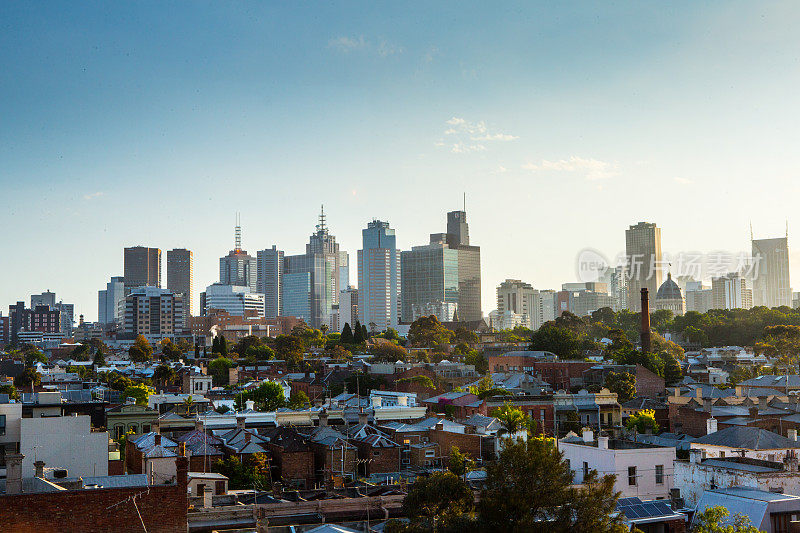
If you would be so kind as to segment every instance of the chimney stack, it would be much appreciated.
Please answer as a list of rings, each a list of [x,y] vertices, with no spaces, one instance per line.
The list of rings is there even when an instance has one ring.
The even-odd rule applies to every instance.
[[[246,421],[246,417],[244,416],[237,416],[236,421],[238,430],[239,429],[245,429]]]
[[[324,409],[319,412],[318,417],[319,423],[319,427],[323,427],[328,426],[328,415],[327,411]]]
[[[788,429],[787,432],[787,438],[788,438],[793,441],[797,441],[798,433],[796,429]]]
[[[584,443],[590,443],[594,441],[594,434],[592,430],[586,429],[582,431],[582,436]]]
[[[643,353],[650,353],[651,349],[650,316],[649,315],[649,297],[647,288],[643,287],[641,290],[641,347]]]
[[[161,437],[162,437],[160,433],[158,433],[154,435],[154,442],[156,446],[160,446],[161,444]]]
[[[22,462],[25,455],[19,454],[6,454],[5,458],[6,460],[7,475],[6,480],[6,494],[22,494]]]
[[[707,435],[709,435],[716,432],[717,430],[717,421],[714,417],[707,419]]]
[[[368,415],[363,409],[359,412],[359,416],[358,421],[359,425],[366,425],[368,422]]]
[[[35,477],[42,478],[44,478],[44,470],[45,462],[40,460],[34,462],[35,472]]]

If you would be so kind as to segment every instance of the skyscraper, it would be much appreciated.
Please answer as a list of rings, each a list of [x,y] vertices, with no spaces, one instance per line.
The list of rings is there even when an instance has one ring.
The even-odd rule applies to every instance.
[[[450,249],[446,243],[440,241],[424,246],[415,246],[409,251],[401,252],[401,274],[402,284],[401,305],[403,322],[410,323],[422,316],[435,315],[441,321],[452,321],[459,306],[459,260],[458,251]],[[359,308],[364,298],[359,294]],[[431,235],[432,241],[437,236]]]
[[[285,257],[282,296],[284,300],[284,312],[286,316],[300,316],[290,311],[289,302],[291,298],[291,309],[307,309],[310,316],[306,319],[312,327],[317,328],[324,324],[330,327],[333,323],[333,309],[338,302],[340,287],[340,252],[334,236],[329,233],[323,208],[320,214],[315,233],[311,235],[305,254]],[[308,306],[304,305],[302,301],[307,290]],[[289,275],[300,274],[307,273],[308,277],[294,276],[289,280]]]
[[[148,286],[161,287],[161,250],[157,248],[148,248],[140,246],[124,248],[124,281],[126,294],[129,294],[132,289],[137,287]]]
[[[237,216],[237,224],[235,227],[235,244],[234,249],[230,251],[228,255],[220,258],[220,283],[224,285],[247,286],[253,293],[257,292],[257,266],[256,259],[249,255],[246,251],[242,249],[241,226]]]
[[[520,315],[520,324],[528,328],[533,328],[534,323],[538,321],[539,309],[541,305],[539,292],[531,285],[520,280],[507,279],[496,288],[497,298],[497,313],[502,317],[509,314]],[[541,324],[536,325],[537,329]]]
[[[106,289],[98,291],[98,321],[102,324],[108,324],[121,321],[124,315],[124,307],[122,303],[125,297],[124,284],[124,276],[111,277],[109,284],[107,283]]]
[[[132,290],[125,300],[125,310],[123,323],[125,334],[132,339],[137,335],[144,335],[151,341],[157,341],[163,338],[171,338],[177,330],[181,329],[184,322],[182,297],[168,290],[150,286],[142,286]]]
[[[358,283],[360,300],[359,305],[359,319],[362,324],[379,331],[398,326],[400,315],[400,292],[401,288],[400,269],[401,258],[396,246],[395,230],[391,229],[388,222],[372,220],[362,232],[362,249],[358,251]]]
[[[757,270],[754,269],[752,282],[753,288],[753,305],[758,306],[765,306],[769,308],[792,305],[792,297],[789,276],[789,266],[788,237],[780,238],[752,240],[752,254],[754,261],[758,261]]]
[[[752,290],[747,287],[747,280],[738,273],[729,273],[729,274],[712,279],[712,309],[750,309],[753,305],[753,301]]]
[[[469,230],[465,211],[453,211],[447,213],[447,227],[446,242],[450,249],[458,250],[458,303],[457,316],[459,321],[470,321],[479,320],[483,317],[481,307],[481,282],[480,247],[470,245]],[[432,242],[440,237],[432,235]]]
[[[640,294],[643,287],[648,288],[648,293],[655,295],[662,282],[661,230],[654,223],[641,222],[636,225],[630,226],[626,233],[626,245],[628,285],[627,290],[627,309],[633,312],[639,312],[641,308]]]
[[[284,252],[273,245],[271,249],[265,249],[257,252],[257,281],[258,291],[264,295],[265,307],[265,312],[264,316],[267,318],[274,318],[284,315],[282,297],[282,281],[284,270]]]
[[[359,292],[357,288],[349,287],[340,291],[339,304],[339,331],[343,328],[345,323],[348,323],[352,328],[358,318],[358,304]]]
[[[183,298],[184,314],[184,319],[187,320],[192,313],[193,289],[193,253],[185,249],[174,249],[167,252],[167,288],[171,291],[177,294],[181,294]]]

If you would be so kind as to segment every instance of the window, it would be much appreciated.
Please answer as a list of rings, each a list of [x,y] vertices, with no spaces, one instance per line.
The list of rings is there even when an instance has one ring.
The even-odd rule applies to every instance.
[[[589,467],[588,462],[584,461],[583,464],[583,474],[584,480],[589,474]]]
[[[0,435],[5,435],[6,431],[6,415],[0,415]]]
[[[633,486],[637,485],[636,467],[634,466],[630,466],[632,467],[628,467],[628,482],[629,486]]]
[[[434,457],[435,455],[435,450],[425,450],[425,457]]]
[[[655,480],[656,484],[663,484],[664,480],[664,465],[656,465],[655,468]]]
[[[774,462],[776,457],[775,454],[769,454],[768,457],[768,461]]]
[[[721,458],[725,458],[725,451],[720,451],[720,453],[719,457]]]

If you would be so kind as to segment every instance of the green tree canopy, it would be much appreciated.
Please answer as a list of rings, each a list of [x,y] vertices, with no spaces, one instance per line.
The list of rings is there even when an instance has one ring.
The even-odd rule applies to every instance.
[[[354,344],[354,340],[353,333],[351,327],[349,323],[345,323],[340,338],[340,342],[345,345]]]
[[[422,316],[412,323],[409,329],[408,340],[412,346],[432,348],[436,346],[450,344],[456,335],[450,330],[444,327],[434,314],[429,316]]]
[[[151,387],[143,383],[136,383],[125,387],[123,394],[125,398],[134,398],[137,405],[147,405],[149,396],[155,392]]]
[[[215,386],[227,385],[229,381],[229,369],[233,367],[235,363],[230,359],[223,357],[219,357],[209,362],[208,371],[212,376],[212,384]]]
[[[246,400],[253,400],[257,410],[270,411],[286,406],[286,402],[283,388],[279,383],[272,381],[264,381],[256,388],[242,393],[236,396],[235,403],[237,410],[244,409]]]
[[[403,347],[386,340],[379,339],[371,346],[370,351],[373,356],[373,359],[377,362],[385,362],[406,361],[408,357],[408,352]]]
[[[457,446],[451,446],[448,463],[448,469],[454,474],[460,477],[464,477],[468,472],[475,469],[475,461],[468,456],[462,453]]]
[[[729,515],[728,509],[723,506],[714,506],[707,508],[695,518],[694,525],[691,530],[691,533],[762,533],[757,527],[752,525],[751,520],[747,516],[739,514],[734,515],[733,519],[728,519]]]
[[[654,434],[658,433],[659,429],[659,425],[655,419],[655,414],[654,410],[649,410],[645,409],[632,414],[628,418],[626,422],[626,427],[631,430],[635,428],[638,433],[646,434],[649,429]]]
[[[29,389],[33,386],[37,386],[41,385],[41,374],[30,368],[26,368],[24,371],[14,378],[13,383],[16,388],[21,389]]]
[[[151,345],[143,335],[138,335],[133,345],[129,349],[129,357],[132,362],[145,362],[150,361],[152,357],[153,349]]]
[[[426,478],[420,478],[409,488],[408,493],[403,503],[403,510],[411,522],[411,531],[457,531],[463,522],[465,515],[469,516],[472,512],[474,507],[474,495],[467,485],[456,475],[451,472],[437,472]]]
[[[619,403],[624,403],[636,397],[636,379],[633,374],[626,372],[611,372],[606,376],[604,385],[610,391],[617,394]]]
[[[286,361],[288,366],[293,369],[299,368],[300,364],[303,360],[304,347],[302,341],[294,335],[279,335],[275,340],[276,354],[277,358]]]

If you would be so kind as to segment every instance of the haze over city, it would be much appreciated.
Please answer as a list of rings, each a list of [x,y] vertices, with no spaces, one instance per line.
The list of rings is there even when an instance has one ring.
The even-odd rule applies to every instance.
[[[360,231],[375,217],[395,227],[400,250],[427,243],[428,234],[443,230],[446,212],[460,208],[465,191],[472,241],[482,247],[483,313],[495,308],[495,286],[506,277],[520,278],[543,290],[575,280],[575,257],[586,246],[612,256],[624,250],[624,229],[644,219],[662,227],[664,251],[749,251],[749,221],[759,238],[783,236],[788,219],[790,247],[797,220],[793,202],[800,159],[797,153],[797,11],[791,3],[683,3],[657,8],[650,4],[615,6],[574,3],[567,6],[436,4],[317,6],[312,11],[289,5],[194,5],[128,4],[111,10],[102,4],[0,5],[4,29],[0,34],[0,147],[4,262],[0,301],[11,302],[50,288],[90,319],[97,317],[96,293],[111,275],[122,275],[122,247],[138,245],[193,250],[197,290],[217,280],[219,258],[232,248],[235,213],[241,212],[245,249],[252,253],[275,244],[289,253],[301,253],[324,203],[332,235],[352,257],[361,246]],[[792,252],[792,279],[800,279],[798,255]],[[34,260],[10,260],[21,254]]]

